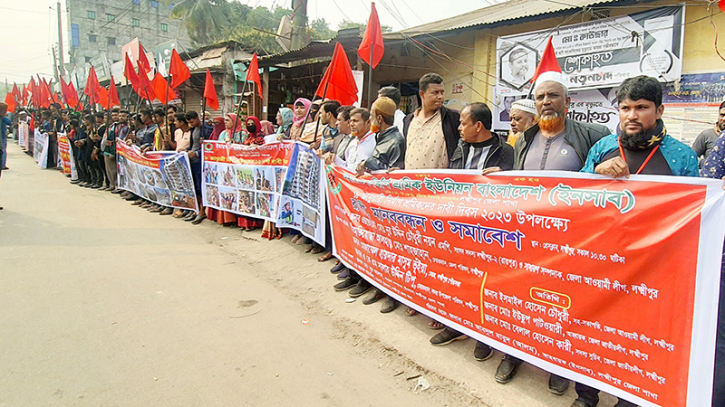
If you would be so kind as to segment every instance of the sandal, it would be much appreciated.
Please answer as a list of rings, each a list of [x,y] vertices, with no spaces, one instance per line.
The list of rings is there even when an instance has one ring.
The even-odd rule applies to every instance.
[[[313,251],[312,250],[316,247],[313,245],[311,245],[306,248],[305,253],[309,253]]]
[[[406,312],[408,315],[409,316],[414,316],[419,313],[415,310],[411,308],[407,308],[406,311]]]
[[[432,320],[428,325],[429,328],[435,330],[440,330],[446,327],[445,326],[445,325],[435,320]]]
[[[325,248],[321,246],[315,246],[311,251],[312,254],[317,254],[321,253],[325,251]]]
[[[280,230],[278,230],[274,237],[274,238],[279,239],[281,239],[283,236],[283,232]]]
[[[324,262],[330,260],[333,256],[331,252],[329,252],[324,255],[318,258],[318,262]]]

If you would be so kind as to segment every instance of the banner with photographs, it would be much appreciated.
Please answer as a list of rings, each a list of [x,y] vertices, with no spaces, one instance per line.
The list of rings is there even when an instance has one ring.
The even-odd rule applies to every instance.
[[[48,152],[46,147],[47,145],[48,133],[41,133],[36,129],[34,133],[34,143],[33,156],[39,167],[46,169],[47,167],[47,162]]]
[[[78,179],[78,175],[75,167],[75,163],[73,159],[72,152],[69,142],[65,133],[58,133],[58,157],[59,165],[62,169],[64,174],[70,176],[72,180]]]
[[[324,195],[319,191],[324,191],[324,179],[321,175],[322,168],[320,160],[304,143],[273,143],[260,146],[247,146],[214,141],[205,141],[202,148],[203,169],[202,174],[202,192],[204,205],[220,210],[251,217],[276,222],[278,227],[293,228],[319,243],[324,245],[325,233],[325,206]]]
[[[280,194],[295,144],[289,143],[277,143],[260,146],[248,146],[216,141],[204,141],[202,148],[203,154],[202,191],[204,206],[245,216],[274,221],[277,215]]]
[[[569,92],[571,100],[570,107],[567,112],[567,118],[583,122],[603,125],[608,128],[615,134],[619,121],[616,96],[617,87],[606,87],[597,89],[574,90]],[[510,119],[509,115],[512,103],[516,100],[524,98],[524,95],[517,95],[509,90],[502,89],[504,93],[500,98],[502,103],[496,106],[496,112],[493,116],[493,128],[496,130],[510,130]]]
[[[29,127],[27,123],[19,122],[18,125],[18,132],[17,142],[20,147],[25,151],[27,151],[26,140],[27,142]]]
[[[129,146],[122,142],[117,143],[118,187],[137,195],[142,198],[164,206],[199,211],[188,156],[186,152],[177,153],[173,152],[149,152],[143,155],[137,146]]]
[[[563,73],[569,78],[569,90],[619,85],[625,79],[643,74],[659,78],[664,82],[670,82],[678,79],[682,72],[683,26],[685,11],[684,6],[669,6],[632,14],[561,27],[554,31],[544,30],[502,37],[497,42],[498,79],[496,85],[524,93],[528,91],[529,83],[546,45],[549,36],[553,36],[552,41],[558,61]]]

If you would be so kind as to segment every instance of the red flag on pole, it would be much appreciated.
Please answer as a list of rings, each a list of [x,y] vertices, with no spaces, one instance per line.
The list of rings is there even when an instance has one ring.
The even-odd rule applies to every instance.
[[[157,72],[151,84],[156,98],[160,100],[163,104],[167,104],[169,100],[177,99],[177,96],[172,89],[168,89],[168,99],[166,99],[166,96],[168,84],[165,78],[161,74]]]
[[[190,70],[182,60],[180,56],[174,48],[173,48],[170,62],[169,73],[172,77],[171,86],[172,88],[176,88],[190,78]]]
[[[203,91],[203,96],[206,100],[207,106],[214,110],[219,110],[219,103],[217,94],[215,86],[213,82],[212,77],[208,68],[207,68],[206,72],[204,92]],[[254,61],[256,61],[256,52]]]
[[[108,90],[104,87],[100,87],[98,91],[98,99],[94,101],[104,107],[102,108],[107,108],[109,104],[108,94]]]
[[[148,74],[151,70],[150,64],[144,49],[139,41],[139,56],[138,60],[139,76],[143,74]]]
[[[331,62],[327,69],[320,84],[316,90],[315,95],[320,97],[339,101],[343,105],[351,105],[358,100],[358,89],[354,79],[349,61],[340,43],[337,43]]]
[[[152,85],[149,80],[146,74],[139,74],[139,81],[140,85],[139,86],[138,93],[141,97],[146,99],[152,102],[156,97],[155,93],[154,93]]]
[[[125,58],[124,77],[128,80],[132,87],[137,93],[140,86],[140,82],[139,77],[135,70],[131,61],[130,57],[126,53]]]
[[[17,101],[19,101],[21,98],[21,94],[18,87],[16,83],[15,82],[12,91],[12,93],[16,100]]]
[[[362,41],[358,49],[359,56],[374,69],[376,68],[383,56],[384,50],[382,31],[378,15],[375,6],[374,1],[371,5],[371,12]],[[371,59],[371,53],[372,55],[372,62]]]
[[[52,101],[52,92],[51,92],[47,82],[43,79],[39,77],[38,79],[39,85],[39,96],[38,105],[45,108],[49,108]]]
[[[72,100],[68,100],[74,105],[72,106],[79,106],[77,105],[83,106],[78,102],[80,101],[78,95],[77,91],[71,81],[68,86],[70,96],[72,97]],[[82,108],[77,109],[82,111]]]
[[[23,85],[22,94],[22,105],[26,106],[28,102],[29,93],[29,89],[28,86]]]
[[[545,72],[556,72],[561,73],[561,70],[558,64],[552,43],[552,37],[550,36],[547,43],[546,47],[542,55],[542,57],[537,67],[531,80],[533,84],[540,75]]]
[[[259,74],[258,59],[257,53],[255,52],[251,61],[249,67],[247,71],[246,81],[253,81],[257,86],[260,98],[263,99],[263,95],[261,82]]]
[[[115,83],[113,76],[111,76],[111,80],[109,86],[109,90],[108,90],[110,106],[119,106],[121,105],[120,100]]]
[[[15,96],[10,92],[6,93],[5,102],[7,105],[7,111],[11,113],[12,113],[16,110],[17,106],[17,104],[15,100]]]
[[[70,85],[66,83],[62,77],[60,79],[61,88],[61,92],[69,108],[74,108],[78,103],[78,97],[77,93],[71,83]]]
[[[100,98],[100,91],[101,87],[98,80],[95,70],[92,65],[89,70],[88,76],[84,92],[87,96],[88,95],[92,103],[93,104],[98,103]]]

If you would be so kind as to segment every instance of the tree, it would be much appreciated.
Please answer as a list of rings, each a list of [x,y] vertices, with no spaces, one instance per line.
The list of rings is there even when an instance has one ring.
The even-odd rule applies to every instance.
[[[174,4],[171,14],[172,18],[182,19],[187,29],[187,31],[195,46],[200,46],[206,45],[220,40],[224,29],[232,23],[225,12],[229,7],[229,3],[225,0],[163,0],[168,5]]]

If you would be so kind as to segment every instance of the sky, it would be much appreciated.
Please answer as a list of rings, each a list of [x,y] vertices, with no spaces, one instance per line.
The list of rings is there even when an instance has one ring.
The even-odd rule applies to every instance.
[[[0,40],[0,81],[8,81],[11,86],[13,82],[27,82],[32,74],[48,77],[52,76],[53,67],[52,48],[58,43],[57,15],[56,8],[57,0],[34,0],[28,1],[0,0],[0,14],[3,18]],[[392,26],[395,31],[458,15],[490,5],[493,0],[466,0],[444,3],[439,0],[377,0],[376,7],[382,25]],[[310,21],[323,17],[332,29],[336,29],[341,21],[346,20],[362,23],[366,22],[370,12],[370,2],[363,0],[308,0],[308,17]],[[252,7],[261,6],[269,8],[279,6],[291,7],[291,0],[235,0]],[[67,63],[68,33],[65,9],[65,0],[61,0],[64,46]]]

